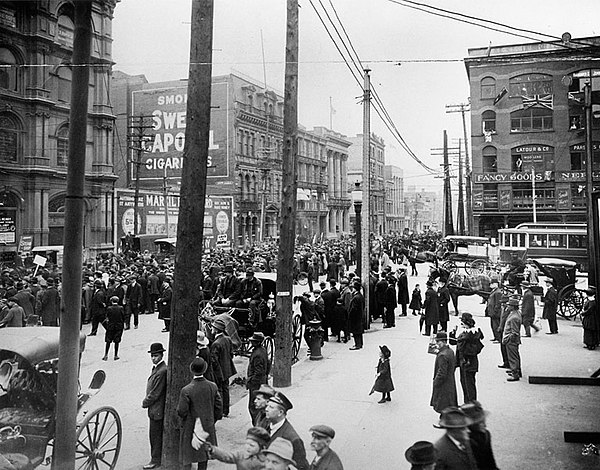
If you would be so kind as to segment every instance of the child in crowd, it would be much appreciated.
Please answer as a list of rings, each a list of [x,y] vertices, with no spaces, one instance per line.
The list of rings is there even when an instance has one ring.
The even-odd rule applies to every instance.
[[[412,311],[412,315],[419,315],[423,307],[423,302],[419,284],[416,285],[412,293],[411,299],[409,307]]]
[[[267,447],[269,440],[269,432],[260,427],[253,427],[248,429],[244,449],[237,450],[230,452],[225,451],[208,443],[204,444],[211,459],[215,459],[227,463],[235,464],[237,469],[248,470],[258,470],[264,468],[264,456],[261,451]]]
[[[119,296],[112,296],[110,299],[110,305],[107,309],[107,317],[105,321],[106,330],[105,333],[105,354],[102,360],[107,361],[111,343],[114,343],[114,347],[115,351],[114,356],[114,360],[119,360],[118,351],[124,328],[125,318],[125,314],[123,306],[119,305]]]
[[[371,392],[372,393],[376,391],[382,393],[382,399],[377,403],[384,403],[387,401],[391,401],[391,397],[390,393],[394,390],[394,387],[391,375],[391,368],[390,364],[391,350],[385,345],[378,347],[380,348],[376,379]]]

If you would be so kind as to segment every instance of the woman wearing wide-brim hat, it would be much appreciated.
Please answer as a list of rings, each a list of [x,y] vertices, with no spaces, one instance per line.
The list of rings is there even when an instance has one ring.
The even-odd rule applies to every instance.
[[[380,346],[379,359],[377,366],[377,373],[375,382],[370,393],[377,392],[382,393],[382,399],[377,403],[384,403],[391,400],[390,392],[394,390],[394,386],[391,375],[391,368],[390,364],[391,350],[385,345]]]

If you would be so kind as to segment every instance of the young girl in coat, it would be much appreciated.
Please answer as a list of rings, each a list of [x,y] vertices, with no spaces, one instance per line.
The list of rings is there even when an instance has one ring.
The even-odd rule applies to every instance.
[[[380,346],[379,361],[377,367],[377,373],[375,382],[371,391],[372,394],[374,391],[382,393],[382,399],[377,403],[384,403],[391,400],[390,392],[394,390],[394,387],[391,375],[391,368],[390,364],[391,350],[385,345]]]
[[[416,284],[415,289],[413,290],[409,307],[412,311],[412,315],[419,315],[423,307],[423,303],[419,284]]]

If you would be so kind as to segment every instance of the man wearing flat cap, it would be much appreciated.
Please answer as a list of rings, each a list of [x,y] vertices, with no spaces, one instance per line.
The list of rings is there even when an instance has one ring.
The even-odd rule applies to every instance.
[[[437,452],[433,444],[427,441],[418,441],[405,451],[405,457],[408,462],[411,463],[411,470],[434,470],[437,457]]]
[[[326,425],[315,425],[310,428],[312,438],[310,443],[311,449],[315,451],[316,455],[309,467],[310,470],[343,470],[343,465],[337,454],[330,448],[331,442],[335,436],[335,431],[330,427]]]
[[[198,470],[205,470],[207,466],[208,456],[206,448],[202,446],[197,450],[192,447],[192,440],[196,424],[196,419],[199,418],[203,429],[208,435],[206,439],[211,445],[217,445],[217,439],[215,425],[216,421],[222,418],[222,400],[216,385],[208,380],[203,376],[208,366],[204,359],[196,357],[189,366],[193,376],[192,381],[181,390],[177,407],[177,413],[182,421],[180,436],[180,462],[182,470],[191,470],[192,463],[198,462]]]
[[[163,359],[165,350],[161,343],[153,343],[148,351],[153,365],[152,372],[147,382],[146,395],[142,403],[142,407],[148,409],[149,425],[149,434],[151,453],[151,459],[149,463],[142,468],[147,470],[159,467],[161,463],[164,414],[166,396],[167,374],[167,367]]]
[[[291,442],[293,449],[293,459],[296,463],[297,470],[308,470],[309,466],[306,457],[306,453],[303,441],[299,436],[291,424],[287,419],[287,412],[294,407],[287,397],[282,392],[275,392],[274,396],[270,398],[265,411],[266,417],[269,424],[268,429],[271,436],[270,445],[278,438],[283,438]]]
[[[263,346],[264,336],[263,332],[256,332],[248,339],[253,349],[248,364],[246,386],[249,392],[249,402],[248,407],[253,425],[256,425],[256,418],[257,412],[254,406],[254,392],[260,389],[261,385],[268,383],[268,377],[270,370],[270,364],[266,350]]]
[[[468,426],[472,423],[462,410],[455,406],[451,406],[442,411],[439,424],[433,426],[440,429],[445,429],[446,433],[435,444],[435,448],[438,454],[436,464],[434,468],[437,470],[477,470],[478,467],[470,444]]]

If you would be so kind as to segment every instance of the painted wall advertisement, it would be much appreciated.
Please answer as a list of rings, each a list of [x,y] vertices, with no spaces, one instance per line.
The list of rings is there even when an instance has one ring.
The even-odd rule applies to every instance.
[[[134,118],[131,124],[134,139],[141,140],[140,146],[143,150],[139,167],[140,181],[161,181],[165,178],[181,178],[185,140],[187,97],[187,86],[137,90],[132,92],[132,114]],[[228,83],[212,83],[212,91],[211,128],[209,138],[208,177],[227,177],[229,173],[229,131],[228,118],[229,114]],[[136,162],[138,157],[137,150],[132,150],[131,161]],[[136,137],[136,125],[141,128],[142,137]],[[135,167],[131,173],[135,175]]]
[[[165,211],[166,206],[168,210],[168,237],[176,237],[179,211],[179,195],[167,195],[166,201],[162,193],[150,191],[140,191],[138,202],[138,234],[167,235]],[[204,248],[215,248],[230,249],[233,245],[233,196],[207,196],[204,220]],[[135,211],[134,194],[133,190],[118,191],[116,215],[117,213],[118,239],[129,233],[134,233],[134,215]]]

